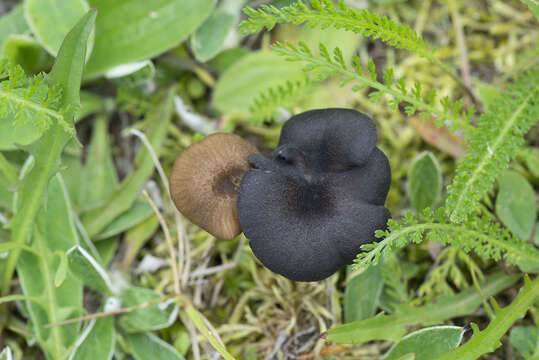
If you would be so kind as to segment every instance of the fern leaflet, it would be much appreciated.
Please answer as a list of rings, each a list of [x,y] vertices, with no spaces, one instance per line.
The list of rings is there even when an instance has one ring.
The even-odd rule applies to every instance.
[[[500,260],[503,258],[509,262],[526,268],[533,267],[533,264],[539,264],[539,251],[532,245],[511,234],[507,229],[485,217],[477,217],[464,224],[455,224],[449,222],[443,208],[438,209],[436,213],[428,208],[422,214],[420,221],[409,212],[400,222],[389,219],[387,230],[377,230],[375,234],[376,238],[383,238],[380,242],[365,244],[361,248],[364,252],[358,254],[354,264],[354,268],[362,268],[378,263],[380,256],[389,254],[400,248],[413,243],[420,243],[426,239],[446,245],[450,244],[466,252],[473,251],[484,259]]]
[[[264,27],[269,31],[277,24],[293,23],[295,25],[306,23],[310,26],[319,26],[324,29],[332,27],[349,31],[374,39],[379,39],[389,45],[400,49],[404,49],[425,58],[448,74],[458,83],[463,85],[462,79],[447,65],[434,56],[434,49],[407,25],[399,24],[386,17],[371,13],[365,9],[361,11],[347,7],[344,0],[340,0],[336,7],[331,0],[309,0],[311,8],[301,1],[279,9],[271,5],[262,5],[259,9],[245,8],[244,12],[250,18],[240,23],[240,30],[245,34],[260,32]]]
[[[471,105],[466,111],[462,110],[462,101],[451,102],[449,98],[445,97],[438,101],[434,90],[429,91],[423,100],[421,84],[417,81],[413,88],[407,88],[403,79],[395,79],[392,69],[386,70],[383,76],[385,83],[378,82],[374,61],[370,61],[366,69],[363,68],[357,55],[353,57],[351,68],[346,65],[340,49],[336,47],[331,55],[325,45],[320,44],[320,56],[315,56],[304,42],[299,42],[299,48],[290,43],[285,44],[277,43],[272,48],[278,53],[291,61],[302,61],[306,63],[305,71],[317,70],[317,76],[319,81],[339,73],[344,77],[342,81],[343,85],[353,82],[358,82],[362,85],[355,85],[351,90],[358,91],[368,86],[377,90],[369,93],[369,99],[374,102],[380,100],[383,95],[389,95],[390,99],[388,103],[392,109],[397,109],[401,102],[409,103],[405,106],[405,111],[409,116],[414,114],[420,109],[424,111],[419,116],[425,121],[432,113],[436,118],[435,122],[437,126],[447,125],[453,131],[462,128],[469,132],[473,132],[475,128],[470,125],[470,118],[476,110]]]
[[[64,120],[64,115],[65,110],[60,107],[61,90],[48,86],[46,76],[42,74],[37,75],[33,77],[28,77],[19,65],[12,65],[5,59],[0,61],[0,109],[0,117],[12,120],[14,126],[20,126],[30,121],[35,126],[42,132],[46,130],[54,123],[59,123],[69,134],[74,134],[74,128]]]
[[[252,115],[252,123],[261,123],[266,120],[270,120],[276,118],[280,108],[290,109],[303,99],[310,95],[318,83],[314,81],[306,80],[308,81],[297,81],[295,82],[287,81],[285,85],[280,85],[276,88],[272,88],[262,93],[254,100],[249,109]]]
[[[454,222],[463,222],[468,215],[476,210],[481,197],[491,189],[495,179],[508,165],[509,161],[515,156],[518,150],[524,143],[523,135],[539,120],[539,67],[536,68],[521,74],[509,88],[506,94],[491,106],[488,112],[481,115],[477,129],[474,133],[469,142],[468,154],[458,166],[453,182],[448,188],[448,196],[445,207],[450,220]]]

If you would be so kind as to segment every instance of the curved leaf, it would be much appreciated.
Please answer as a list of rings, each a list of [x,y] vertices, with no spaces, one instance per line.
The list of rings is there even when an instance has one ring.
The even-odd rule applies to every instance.
[[[89,6],[86,0],[71,0],[67,1],[61,0],[25,0],[24,5],[25,17],[33,33],[39,42],[51,55],[56,56],[64,38],[70,30],[85,13],[89,10]],[[89,36],[88,47],[90,50],[93,42],[93,36]]]
[[[108,70],[117,66],[146,59],[159,54],[179,44],[193,31],[197,28],[208,15],[215,4],[215,0],[113,0],[91,0],[89,4],[99,9],[99,16],[96,22],[96,34],[93,52],[89,60],[85,75],[89,78],[94,78],[103,74]]]

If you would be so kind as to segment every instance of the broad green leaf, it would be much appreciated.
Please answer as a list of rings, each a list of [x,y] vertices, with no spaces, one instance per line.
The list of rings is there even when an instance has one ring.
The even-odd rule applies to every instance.
[[[80,203],[81,187],[82,189],[81,183],[84,184],[84,179],[81,180],[81,176],[84,172],[83,167],[81,163],[81,155],[73,155],[69,154],[67,149],[69,145],[67,145],[62,156],[62,166],[64,167],[61,172],[65,181],[70,197],[73,207],[78,214],[80,207]],[[73,148],[78,147],[79,147],[75,145]]]
[[[15,34],[8,36],[2,49],[2,55],[14,64],[19,64],[24,69],[26,73],[32,74],[47,69],[52,63],[52,59],[33,38],[27,35]]]
[[[394,345],[383,358],[385,360],[397,360],[406,354],[413,353],[416,360],[429,360],[433,359],[437,356],[453,349],[460,345],[464,331],[462,327],[454,326],[437,326],[426,328],[415,331],[403,337],[400,342]]]
[[[117,235],[129,229],[148,218],[153,214],[153,209],[147,201],[136,200],[132,207],[132,208],[122,214],[118,217],[105,228],[99,235],[94,238],[94,240],[99,240],[108,238],[112,236]]]
[[[520,151],[518,156],[522,159],[533,176],[539,178],[539,148],[529,147],[530,148],[525,148]]]
[[[108,119],[106,115],[100,115],[95,118],[91,141],[89,147],[87,160],[84,169],[84,174],[78,182],[82,181],[82,186],[79,186],[80,192],[79,199],[80,208],[83,210],[98,206],[118,188],[118,178],[111,154],[111,147],[108,128]]]
[[[211,60],[207,64],[211,69],[218,73],[222,73],[226,70],[245,55],[249,54],[249,50],[245,48],[241,47],[237,47],[235,48],[231,48],[223,51]]]
[[[537,208],[535,198],[535,193],[532,187],[526,179],[518,173],[513,171],[506,171],[499,176],[499,184],[500,186],[498,195],[496,199],[496,213],[505,226],[514,234],[525,240],[529,239],[534,226],[537,213]]]
[[[69,263],[69,271],[86,285],[94,289],[107,294],[113,294],[115,291],[111,281],[107,273],[95,259],[85,250],[81,247],[77,245],[68,250],[67,255]]]
[[[159,226],[159,222],[157,216],[153,215],[133,227],[126,232],[124,239],[125,248],[122,263],[122,268],[126,270],[128,269],[138,253],[138,252]]]
[[[157,359],[162,360],[183,360],[184,358],[176,349],[164,341],[152,334],[147,332],[143,333],[126,334],[126,339],[133,355],[136,360]]]
[[[144,82],[152,79],[155,75],[155,66],[151,60],[146,60],[118,66],[106,72],[106,78],[111,79],[115,79],[117,83],[121,86],[127,86],[125,87],[135,86]]]
[[[78,112],[76,122],[83,118],[89,115],[100,111],[104,109],[104,105],[107,100],[103,100],[102,97],[93,93],[85,91],[81,91],[80,94],[81,110]]]
[[[235,17],[234,15],[218,9],[213,12],[196,30],[191,37],[190,42],[193,52],[198,60],[204,63],[217,55],[221,49],[229,33],[232,29],[235,23]]]
[[[437,160],[431,152],[423,152],[414,158],[410,167],[408,174],[408,193],[413,207],[418,214],[420,212],[427,207],[432,207],[440,197],[442,185],[441,169]]]
[[[24,12],[29,26],[39,42],[51,55],[56,56],[64,39],[69,31],[77,22],[89,9],[88,3],[84,0],[72,0],[68,1],[60,0],[24,0]],[[90,35],[88,42],[88,48],[90,48],[94,37]]]
[[[475,312],[481,304],[481,298],[474,286],[470,287],[455,295],[449,295],[440,297],[437,302],[420,307],[414,307],[406,305],[399,306],[394,314],[388,315],[381,313],[374,317],[334,327],[327,332],[327,340],[342,343],[363,343],[368,341],[381,339],[395,341],[399,341],[410,326],[420,324],[424,326],[435,325],[454,317],[467,315]],[[484,297],[489,297],[513,285],[521,277],[517,275],[507,275],[499,272],[486,278],[480,284]]]
[[[112,359],[114,353],[116,332],[115,333],[114,321],[114,317],[110,316],[91,320],[76,343],[73,351],[68,360],[108,360]]]
[[[9,162],[0,151],[0,208],[3,208],[11,210],[12,207],[13,195],[12,187],[14,187],[18,181],[18,172],[16,167]]]
[[[59,359],[66,353],[68,348],[75,342],[78,335],[80,324],[74,324],[44,328],[45,324],[58,322],[82,315],[83,310],[82,297],[82,284],[70,274],[66,274],[65,279],[60,286],[56,286],[55,281],[61,268],[61,261],[59,256],[55,256],[56,251],[64,252],[78,243],[78,237],[73,222],[73,218],[67,190],[60,174],[56,174],[51,181],[48,190],[47,210],[41,208],[34,224],[32,224],[33,232],[31,247],[35,252],[22,252],[17,263],[17,271],[24,295],[38,298],[44,306],[39,305],[33,302],[26,302],[27,310],[38,342],[43,349],[48,359]]]
[[[72,137],[61,125],[54,125],[47,130],[39,140],[26,148],[35,158],[35,164],[30,172],[19,185],[17,194],[19,199],[18,211],[10,224],[12,235],[12,240],[18,243],[24,243],[31,237],[32,227],[37,213],[42,207],[49,180],[57,173],[60,167],[60,161],[63,148]],[[96,10],[90,10],[67,35],[62,45],[49,77],[51,85],[56,86],[62,90],[62,107],[67,109],[64,115],[64,119],[68,124],[72,124],[79,101],[79,91],[82,77],[87,41],[95,20]],[[11,279],[17,260],[19,251],[11,251],[7,260],[2,280],[2,295],[7,293],[11,283]]]
[[[248,119],[250,115],[249,108],[254,100],[258,97],[260,93],[280,85],[285,85],[287,81],[296,81],[305,79],[301,64],[287,61],[282,57],[272,52],[266,51],[257,51],[244,56],[228,68],[221,76],[215,86],[213,99],[214,105],[220,112],[231,115],[235,115]]]
[[[82,219],[84,225],[90,237],[92,238],[99,234],[104,228],[120,215],[131,208],[144,184],[152,174],[154,169],[154,164],[150,155],[146,148],[142,148],[137,155],[135,162],[137,169],[130,174],[124,179],[119,188],[108,197],[103,204],[85,213]],[[172,112],[174,89],[170,89],[162,103],[158,107],[150,116],[147,137],[155,153],[159,156],[167,133],[168,126],[170,123]]]
[[[176,319],[178,312],[178,306],[173,298],[154,305],[134,310],[124,315],[119,318],[119,323],[126,332],[137,332],[162,329],[171,325]],[[136,287],[132,287],[123,291],[121,296],[123,307],[128,307],[137,305],[163,297],[163,295],[151,289]]]
[[[344,299],[344,308],[345,322],[349,322],[361,320],[373,316],[377,307],[379,298],[384,284],[381,268],[383,264],[381,261],[378,265],[371,266],[364,271],[358,274],[350,271],[351,267],[348,267],[348,277]]]
[[[0,360],[15,360],[11,349],[10,347],[6,346],[0,353]]]
[[[0,58],[3,56],[1,52],[3,48],[5,42],[10,35],[17,34],[25,34],[29,33],[29,29],[24,17],[24,13],[22,3],[16,6],[9,12],[0,17]]]
[[[526,360],[530,359],[539,358],[539,332],[537,326],[516,326],[511,330],[510,337],[510,342]]]
[[[55,253],[55,254],[59,256],[60,261],[57,270],[56,268],[56,272],[54,280],[54,285],[57,287],[61,286],[67,277],[67,268],[68,266],[67,257],[64,252],[60,251]]]
[[[110,237],[112,238],[105,239],[95,243],[95,246],[99,254],[103,267],[107,267],[113,259],[115,255],[119,245],[119,237]]]
[[[94,78],[117,66],[147,59],[166,51],[179,44],[204,21],[215,4],[215,0],[155,0],[151,1],[143,0],[91,0],[89,4],[99,9],[100,14],[96,23],[96,34],[95,43],[92,55],[89,60],[87,70],[85,74],[88,78]]]

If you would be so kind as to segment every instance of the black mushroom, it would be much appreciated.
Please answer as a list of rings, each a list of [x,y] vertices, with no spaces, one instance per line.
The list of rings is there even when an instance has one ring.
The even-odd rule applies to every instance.
[[[391,176],[387,158],[376,146],[376,127],[369,117],[351,109],[325,109],[305,112],[289,118],[283,127],[278,148],[267,158],[257,154],[248,155],[252,167],[241,181],[237,205],[240,223],[254,253],[261,262],[271,270],[293,280],[300,281],[317,281],[330,276],[342,266],[351,263],[360,249],[361,245],[375,241],[374,230],[385,228],[390,215],[384,204],[389,188]]]
[[[238,136],[233,134],[218,133],[210,135],[203,140],[190,146],[182,152],[175,162],[170,177],[170,190],[171,196],[178,210],[193,223],[204,229],[217,238],[227,240],[232,239],[242,232],[237,213],[237,196],[240,182],[242,178],[249,169],[248,155],[259,152],[255,147]]]

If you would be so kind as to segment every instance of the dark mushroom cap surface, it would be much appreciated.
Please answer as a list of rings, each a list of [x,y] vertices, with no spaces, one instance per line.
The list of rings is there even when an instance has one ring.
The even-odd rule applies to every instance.
[[[348,109],[325,109],[306,112],[292,117],[283,127],[278,148],[271,155],[269,159],[257,154],[248,156],[252,169],[242,178],[238,199],[238,212],[240,223],[254,253],[261,262],[271,270],[292,280],[301,281],[317,281],[330,276],[343,265],[351,263],[360,250],[361,245],[375,241],[374,231],[385,227],[390,214],[383,205],[389,189],[390,179],[390,168],[386,157],[376,146],[376,128],[371,119],[356,111]]]
[[[182,152],[175,162],[170,177],[170,188],[171,196],[178,210],[193,223],[204,229],[217,238],[230,240],[242,232],[237,213],[237,196],[241,179],[249,169],[248,156],[258,152],[255,147],[238,136],[233,134],[217,133],[208,136],[203,140],[190,146]]]

